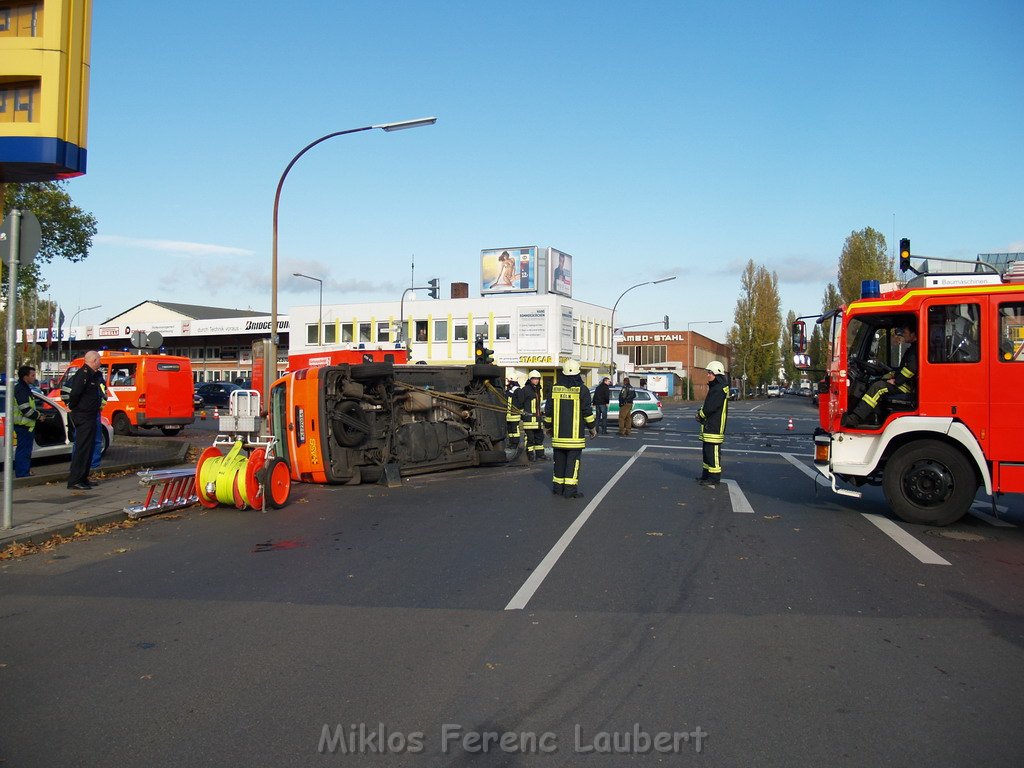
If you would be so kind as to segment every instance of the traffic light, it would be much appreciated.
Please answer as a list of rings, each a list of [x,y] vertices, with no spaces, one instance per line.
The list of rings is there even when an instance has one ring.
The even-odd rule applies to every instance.
[[[911,269],[910,260],[911,253],[910,246],[910,241],[907,237],[900,240],[900,245],[899,249],[900,253],[900,257],[899,262],[901,271],[907,271]]]
[[[665,314],[664,319],[664,330],[668,331],[669,327],[669,316]]]
[[[485,346],[483,336],[477,336],[475,343],[475,362],[478,364],[493,364],[493,350],[489,349]]]
[[[428,281],[429,285],[430,285],[429,294],[432,299],[439,299],[439,278],[433,278]]]

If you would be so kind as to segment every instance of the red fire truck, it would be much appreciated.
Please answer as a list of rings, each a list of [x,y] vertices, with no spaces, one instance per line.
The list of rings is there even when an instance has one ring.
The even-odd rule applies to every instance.
[[[909,241],[902,240],[900,266],[917,274],[903,287],[865,280],[865,296],[817,319],[830,321],[831,344],[824,378],[819,385],[820,426],[815,432],[815,465],[839,494],[859,496],[859,492],[837,486],[839,480],[858,485],[881,485],[889,505],[898,517],[913,524],[948,525],[960,519],[970,508],[980,487],[995,501],[996,494],[1024,492],[1024,269],[1014,268],[1001,275],[995,268],[966,274],[920,273],[910,267]],[[908,391],[883,395],[871,415],[856,427],[843,426],[843,415],[852,410],[875,381],[893,377],[909,347],[896,332],[907,325],[917,330],[917,372]],[[806,352],[806,330],[801,320],[793,326],[795,352]],[[798,362],[807,363],[806,355],[798,354]],[[981,262],[968,262],[980,270]]]

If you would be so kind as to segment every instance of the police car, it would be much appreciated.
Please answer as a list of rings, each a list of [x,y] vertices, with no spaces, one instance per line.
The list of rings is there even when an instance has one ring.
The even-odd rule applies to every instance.
[[[33,393],[37,410],[46,417],[35,426],[32,459],[71,454],[74,438],[74,428],[70,421],[70,411],[59,402],[43,394],[35,389]],[[102,452],[106,452],[113,439],[113,428],[106,418],[102,416]],[[0,416],[0,450],[2,452],[7,431],[13,432],[13,427],[9,430]],[[5,414],[7,390],[6,385],[0,385],[0,414]],[[2,464],[2,453],[0,453],[0,464]]]
[[[657,421],[665,418],[661,406],[661,402],[655,394],[646,389],[634,388],[635,399],[631,413],[632,426],[639,428],[646,426],[650,422]],[[610,400],[608,414],[609,422],[617,421],[619,412],[618,398],[621,387],[613,385],[610,389]],[[593,388],[590,392],[593,396]]]

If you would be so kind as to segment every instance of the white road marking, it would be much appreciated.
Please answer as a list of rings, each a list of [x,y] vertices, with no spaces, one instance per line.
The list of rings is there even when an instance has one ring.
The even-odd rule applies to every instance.
[[[648,446],[642,445],[637,451],[612,477],[577,517],[531,574],[506,606],[505,610],[523,610],[571,542],[607,494],[642,454]]]
[[[827,488],[831,488],[830,483],[818,472],[797,459],[796,457],[789,453],[780,452],[780,455],[791,464],[805,474],[815,480],[815,482]]]
[[[728,486],[732,508],[734,513],[739,513],[754,514],[754,510],[747,499],[736,481],[732,479],[723,479],[720,481]]]
[[[922,563],[940,565],[951,565],[951,563],[926,546],[890,519],[868,513],[860,513],[867,519]]]

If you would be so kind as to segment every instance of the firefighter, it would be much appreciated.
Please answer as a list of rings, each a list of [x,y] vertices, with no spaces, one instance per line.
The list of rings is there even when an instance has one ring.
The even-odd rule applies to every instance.
[[[554,464],[552,493],[568,498],[579,498],[584,495],[579,489],[579,474],[582,452],[585,445],[584,428],[588,429],[590,438],[596,437],[597,433],[590,392],[580,376],[580,362],[570,359],[564,363],[561,374],[552,390],[545,406],[544,419],[545,430],[551,433]]]
[[[517,394],[520,388],[518,382],[514,379],[509,379],[506,387],[505,394],[507,402],[507,413],[506,417],[507,431],[510,445],[514,447],[519,445],[521,434],[520,426],[522,418],[520,410],[515,404],[518,399]]]
[[[702,443],[703,460],[702,473],[698,480],[701,486],[714,489],[720,481],[722,471],[721,462],[721,447],[724,442],[726,429],[729,387],[729,383],[725,376],[724,365],[719,361],[712,361],[706,368],[708,387],[708,393],[703,404],[696,417],[701,426],[699,438]]]
[[[540,371],[531,370],[528,375],[528,382],[517,392],[518,398],[517,406],[522,412],[522,426],[525,436],[527,458],[530,462],[547,460],[544,448],[544,440],[542,403],[543,397]]]
[[[913,322],[905,322],[903,327],[895,329],[895,334],[910,345],[902,355],[899,369],[888,376],[875,382],[862,397],[855,407],[841,418],[841,426],[849,428],[861,428],[864,423],[870,421],[877,410],[883,396],[897,393],[910,394],[916,387],[916,380],[918,365],[917,334]]]
[[[37,409],[32,387],[36,382],[36,369],[28,365],[21,365],[18,370],[18,381],[14,387],[15,407],[13,414],[13,419],[16,441],[14,460],[15,477],[25,477],[33,474],[30,470],[35,426],[46,417]]]

